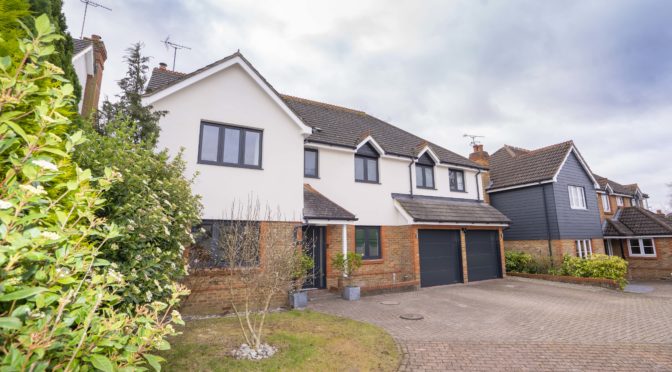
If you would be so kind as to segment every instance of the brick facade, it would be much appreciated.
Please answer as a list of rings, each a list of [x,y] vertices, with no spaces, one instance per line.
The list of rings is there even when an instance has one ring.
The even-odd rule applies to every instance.
[[[515,251],[528,253],[538,258],[545,259],[549,257],[549,249],[547,240],[519,240],[517,241],[506,241],[505,250],[508,251]],[[576,240],[568,239],[551,240],[551,247],[554,263],[558,263],[561,262],[564,255],[577,256],[577,251]],[[592,250],[593,254],[605,254],[605,249],[603,240],[599,238],[597,239],[591,239]]]
[[[632,199],[631,197],[623,197],[623,206],[617,206],[617,196],[613,195],[608,195],[610,206],[611,207],[609,212],[604,212],[604,207],[602,203],[602,199],[601,194],[597,193],[598,203],[598,207],[599,209],[601,222],[604,222],[606,218],[613,218],[618,208],[623,207],[628,207],[633,206]]]
[[[654,238],[654,243],[656,251],[656,257],[630,257],[627,245],[627,241],[623,240],[623,253],[629,263],[629,275],[631,279],[661,279],[672,280],[672,238]]]
[[[182,302],[180,310],[184,315],[206,315],[225,314],[232,311],[231,298],[243,298],[244,294],[241,283],[231,276],[230,270],[222,269],[202,269],[192,271],[183,279],[183,283],[191,290],[191,294]],[[284,234],[295,231],[298,227],[299,233],[301,224],[297,222],[262,222],[259,228],[264,229],[285,230]],[[274,297],[271,304],[271,308],[286,306],[288,302],[288,293],[283,292]],[[261,265],[263,267],[264,248],[262,241],[260,245]],[[230,283],[234,286],[232,291]]]

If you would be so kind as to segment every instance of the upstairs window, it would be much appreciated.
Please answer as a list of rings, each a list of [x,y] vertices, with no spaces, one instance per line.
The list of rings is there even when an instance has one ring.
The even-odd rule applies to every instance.
[[[625,204],[624,203],[623,197],[619,196],[616,199],[617,206],[621,207]]]
[[[304,149],[304,177],[317,178],[319,177],[318,172],[318,149]]]
[[[381,258],[380,243],[380,228],[376,226],[356,226],[355,231],[355,251],[362,256],[363,259],[377,259]]]
[[[450,190],[452,191],[465,192],[464,173],[462,170],[459,170],[449,169]]]
[[[426,151],[425,154],[419,158],[416,164],[416,184],[418,188],[434,189],[434,167],[435,163],[428,154]]]
[[[601,198],[603,209],[604,212],[607,213],[611,212],[611,207],[609,197],[607,194],[601,194]]]
[[[202,122],[200,136],[198,162],[203,164],[207,164],[229,166],[251,168],[261,168],[261,157],[262,131],[234,126]]]
[[[578,240],[576,241],[577,251],[577,256],[583,258],[588,258],[592,256],[592,247],[591,240],[587,239],[583,239],[585,240]]]
[[[379,155],[377,151],[368,143],[360,147],[360,148],[355,155],[355,179],[357,182],[374,183],[378,183],[379,181],[378,161]]]
[[[655,257],[656,255],[655,247],[653,239],[649,238],[643,238],[641,239],[629,239],[628,242],[629,252],[629,256],[638,257]]]
[[[587,209],[584,188],[577,186],[569,186],[569,193],[570,207],[573,209]]]

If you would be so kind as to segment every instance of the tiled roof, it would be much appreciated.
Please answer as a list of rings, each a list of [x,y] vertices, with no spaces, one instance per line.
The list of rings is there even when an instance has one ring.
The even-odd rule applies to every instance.
[[[443,163],[481,169],[487,168],[466,158],[416,136],[361,111],[291,96],[278,94],[292,111],[307,125],[313,128],[313,134],[306,138],[308,142],[322,143],[353,148],[364,138],[370,135],[382,147],[386,154],[397,155],[407,157],[417,157],[419,151],[427,144]],[[238,52],[190,73],[177,76],[174,72],[155,68],[146,89],[148,95],[154,94],[174,84],[227,61],[235,57],[240,57],[264,82],[273,92],[278,93],[239,52]]]
[[[92,45],[92,40],[88,39],[79,39],[73,38],[73,56],[78,54],[87,48]]]
[[[322,143],[346,147],[354,149],[363,139],[370,135],[382,148],[386,154],[408,157],[417,157],[419,151],[428,145],[439,158],[442,163],[464,166],[474,168],[482,168],[484,167],[444,148],[432,143],[361,111],[291,96],[283,95],[282,97],[289,107],[303,120],[305,124],[314,128],[313,134],[306,138],[308,142]]]
[[[183,78],[185,74],[178,72],[171,71],[163,68],[154,68],[151,76],[146,88],[146,92],[153,92],[158,89],[169,85]]]
[[[511,222],[505,215],[490,205],[479,201],[460,199],[439,197],[435,197],[400,194],[392,194],[392,196],[411,217],[417,222],[428,222],[439,223],[444,222],[453,223],[486,223],[507,224]]]
[[[672,235],[672,223],[664,217],[640,207],[625,207],[619,209],[612,219],[606,219],[603,234],[606,236],[645,236],[668,235]]]
[[[568,153],[573,148],[573,141],[567,141],[562,143],[557,144],[534,150],[527,150],[506,145],[494,153],[490,158],[490,174],[491,184],[489,189],[495,189],[521,185],[551,180],[557,172],[562,164]]]
[[[354,214],[349,212],[320,193],[308,184],[304,184],[304,211],[303,209],[304,218],[309,219],[338,220],[343,220],[352,221],[357,220]]]
[[[623,185],[605,177],[595,174],[593,174],[599,185],[601,190],[605,192],[607,183],[610,186],[614,193],[633,196],[635,195],[637,188],[637,184],[627,185]]]

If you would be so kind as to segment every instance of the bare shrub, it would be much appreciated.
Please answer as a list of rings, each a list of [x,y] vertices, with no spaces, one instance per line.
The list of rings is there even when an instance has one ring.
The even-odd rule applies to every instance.
[[[262,209],[259,202],[248,201],[246,205],[233,203],[228,222],[219,226],[219,247],[222,259],[226,262],[227,270],[226,281],[231,294],[230,299],[232,308],[239,321],[240,327],[246,343],[256,349],[261,347],[265,320],[274,296],[285,293],[296,286],[296,272],[301,267],[304,256],[301,243],[297,238],[298,226],[289,227],[290,222],[283,222],[279,212],[273,212],[268,206]]]

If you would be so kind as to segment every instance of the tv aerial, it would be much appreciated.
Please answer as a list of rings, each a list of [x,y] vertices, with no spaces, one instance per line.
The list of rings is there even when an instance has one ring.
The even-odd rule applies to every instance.
[[[86,19],[87,11],[89,6],[97,8],[101,8],[105,10],[112,11],[112,9],[101,4],[93,1],[91,0],[80,0],[81,2],[85,4],[84,16],[83,17],[82,26],[80,34],[80,39],[82,39]]]
[[[476,138],[482,138],[486,137],[481,135],[467,134],[463,134],[463,137],[467,137],[471,139],[470,144],[470,145],[474,146],[480,144],[481,142]]]
[[[178,49],[182,49],[191,50],[191,48],[186,46],[175,43],[170,41],[170,36],[169,36],[164,40],[162,42],[165,46],[167,50],[171,48],[173,48],[173,63],[172,70],[175,71],[176,54]]]

